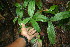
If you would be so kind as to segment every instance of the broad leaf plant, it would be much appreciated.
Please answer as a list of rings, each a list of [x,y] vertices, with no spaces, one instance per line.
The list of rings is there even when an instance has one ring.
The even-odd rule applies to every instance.
[[[21,25],[21,23],[27,24],[27,23],[31,23],[34,28],[37,32],[40,32],[41,30],[38,23],[37,23],[37,21],[46,22],[48,23],[47,32],[48,33],[48,37],[50,42],[50,44],[55,44],[56,41],[55,40],[56,39],[56,33],[55,33],[55,29],[53,23],[52,22],[58,21],[63,19],[65,19],[70,17],[70,11],[64,11],[64,12],[60,12],[58,11],[58,6],[56,5],[51,6],[49,9],[47,9],[46,11],[43,11],[43,8],[42,8],[43,5],[41,0],[24,0],[24,2],[21,4],[20,3],[15,3],[15,6],[16,6],[16,14],[18,15],[14,19],[13,21],[15,23],[17,20],[19,25]],[[50,14],[54,14],[54,16],[52,17],[51,18],[47,17],[41,13],[44,12],[44,13],[50,13]],[[23,16],[25,16],[24,13],[27,13],[23,10],[27,8],[28,14],[29,17],[25,18]],[[38,7],[38,10],[36,11],[36,7]],[[41,12],[42,11],[42,12]]]

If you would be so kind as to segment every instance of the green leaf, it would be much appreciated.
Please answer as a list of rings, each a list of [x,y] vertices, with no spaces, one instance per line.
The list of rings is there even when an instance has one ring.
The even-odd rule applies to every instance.
[[[21,8],[23,7],[18,3],[15,3],[15,6]]]
[[[70,16],[70,11],[64,11],[66,12],[62,12],[55,14],[55,16],[50,18],[51,21],[56,21],[61,20],[67,18],[69,18]]]
[[[31,18],[27,18],[23,20],[20,19],[22,18],[18,18],[18,24],[24,23],[25,25],[30,19]]]
[[[13,21],[15,24],[15,22],[18,18],[19,17],[15,17]]]
[[[30,19],[31,18],[27,18],[23,20],[22,23],[26,24]]]
[[[18,19],[18,24],[21,24],[22,22],[22,21],[19,17]]]
[[[25,9],[28,4],[30,0],[24,0],[23,6]]]
[[[37,39],[33,38],[31,41],[32,44],[36,42]]]
[[[55,14],[55,11],[45,11],[43,12],[48,13]]]
[[[35,7],[35,0],[31,0],[28,5],[28,12],[29,16],[31,16],[32,17],[34,13]]]
[[[33,17],[34,20],[38,21],[47,22],[49,20],[48,17],[45,16],[38,12],[37,11]]]
[[[42,42],[42,40],[40,39],[36,39],[40,42]]]
[[[18,16],[20,12],[20,8],[16,8],[16,12],[17,16]]]
[[[49,11],[52,11],[56,9],[56,7],[59,7],[56,5],[54,5],[50,7]]]
[[[23,10],[20,10],[20,8],[16,8],[16,12],[17,16],[19,16],[21,19],[23,16]]]
[[[21,10],[19,14],[19,17],[22,18],[23,16],[23,10]]]
[[[48,11],[43,11],[46,13],[56,14],[58,11],[58,6],[57,5],[53,5],[53,7],[52,5]],[[53,10],[54,10],[54,11],[53,12]]]
[[[56,37],[53,24],[52,25],[52,21],[51,23],[49,20],[48,25],[47,31],[49,40],[51,44],[55,44],[55,39]]]
[[[37,32],[40,32],[40,28],[37,22],[33,19],[30,20],[30,21],[32,25]]]
[[[40,10],[41,8],[42,10],[42,1],[40,0],[36,0],[36,4]]]

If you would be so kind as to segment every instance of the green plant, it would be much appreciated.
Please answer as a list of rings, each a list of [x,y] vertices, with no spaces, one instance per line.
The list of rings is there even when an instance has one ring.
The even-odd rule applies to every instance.
[[[21,25],[21,23],[27,24],[26,23],[31,23],[32,25],[35,28],[35,30],[37,30],[37,32],[40,32],[41,31],[38,23],[37,23],[37,21],[41,21],[41,22],[48,22],[48,28],[47,28],[48,37],[51,44],[55,44],[56,41],[55,41],[55,38],[56,38],[56,33],[55,33],[55,29],[54,26],[52,22],[54,22],[54,21],[59,21],[59,20],[65,19],[70,17],[70,11],[64,11],[64,12],[60,12],[58,11],[58,6],[56,5],[51,6],[50,9],[48,9],[47,11],[43,11],[43,9],[42,9],[42,3],[41,0],[24,0],[24,3],[21,5],[21,4],[17,3],[15,5],[16,6],[16,14],[17,14],[17,17],[15,17],[15,19],[13,20],[14,24],[17,19],[19,25],[20,24]],[[54,16],[50,18],[43,15],[42,14],[40,11],[46,12],[45,13],[50,13],[50,14],[54,14]],[[28,17],[25,18],[22,17],[24,16],[24,13],[26,13],[24,12],[24,9],[26,9],[28,5]],[[36,11],[36,13],[35,13],[35,5],[37,5],[39,9]],[[23,9],[23,8],[25,8]]]

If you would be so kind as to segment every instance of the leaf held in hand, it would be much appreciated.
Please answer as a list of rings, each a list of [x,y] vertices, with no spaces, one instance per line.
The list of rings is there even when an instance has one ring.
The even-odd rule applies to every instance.
[[[25,23],[29,23],[27,22],[31,19],[29,18],[27,18],[23,20],[22,23],[27,24]]]
[[[40,28],[37,22],[33,19],[30,20],[30,21],[32,25],[37,32],[40,32]]]

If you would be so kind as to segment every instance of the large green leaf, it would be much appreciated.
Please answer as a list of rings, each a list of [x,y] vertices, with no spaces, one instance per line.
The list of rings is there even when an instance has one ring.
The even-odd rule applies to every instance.
[[[34,20],[38,21],[47,22],[49,20],[48,17],[45,16],[38,12],[37,11],[33,17]]]
[[[30,19],[31,18],[27,18],[23,20],[22,23],[26,24]]]
[[[34,13],[35,7],[35,0],[30,0],[29,4],[28,5],[28,12],[29,16],[31,16],[32,17]]]
[[[42,10],[42,1],[40,0],[36,0],[36,4],[40,10],[41,8]]]
[[[55,16],[50,18],[51,21],[56,21],[61,20],[67,18],[69,18],[70,16],[70,11],[64,11],[66,12],[62,12],[55,14]]]
[[[30,21],[32,25],[37,32],[40,32],[40,28],[37,22],[33,19],[30,20]]]
[[[55,44],[55,39],[56,37],[53,24],[52,25],[52,21],[51,23],[49,20],[48,25],[47,31],[49,40],[51,44]]]
[[[28,4],[30,0],[24,0],[23,6],[25,9]]]

